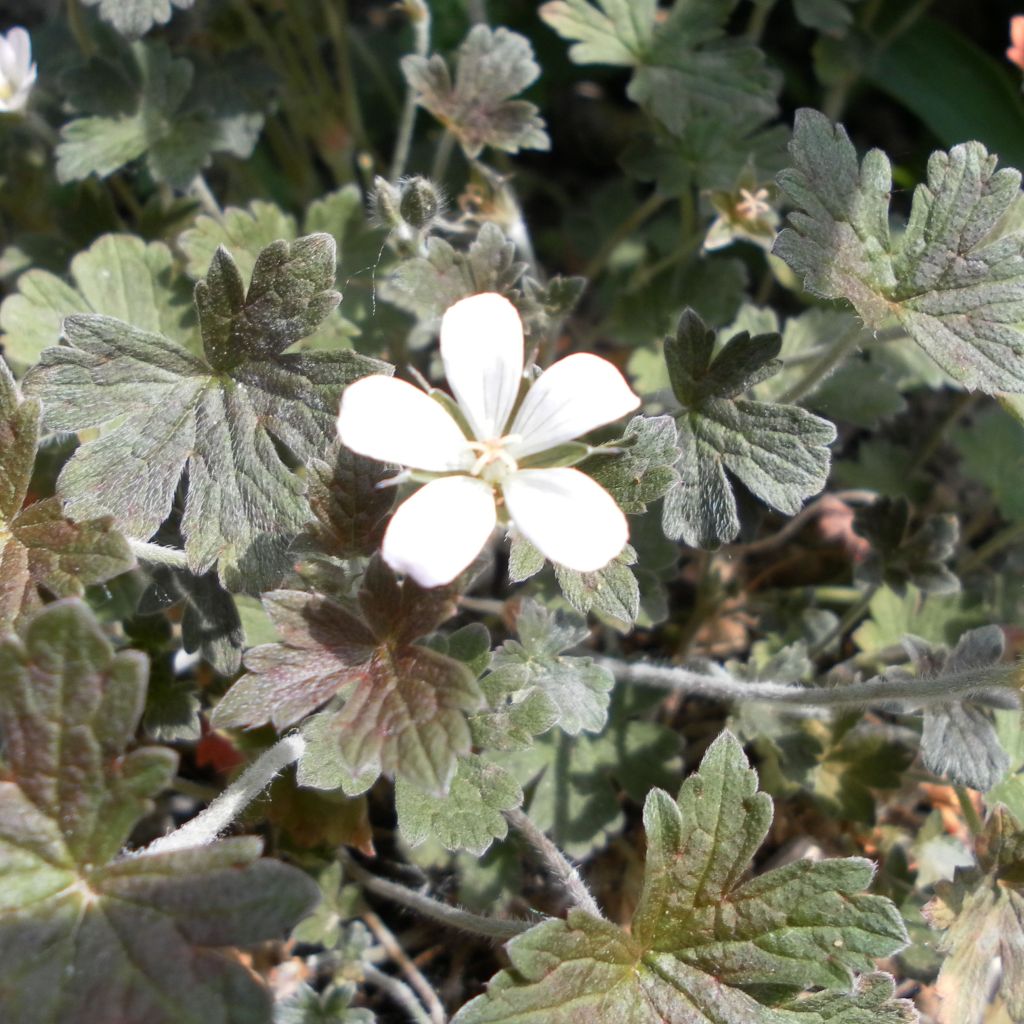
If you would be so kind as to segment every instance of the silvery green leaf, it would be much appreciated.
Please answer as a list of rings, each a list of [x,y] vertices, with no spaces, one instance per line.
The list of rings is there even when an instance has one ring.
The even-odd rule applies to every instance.
[[[279,938],[310,910],[318,895],[316,887],[300,870],[260,857],[262,843],[254,837],[239,837],[163,854],[124,856],[122,850],[131,830],[174,774],[178,757],[165,747],[129,748],[144,708],[148,663],[140,651],[115,651],[84,603],[70,599],[51,604],[26,623],[21,635],[0,641],[0,731],[4,746],[5,776],[0,787],[0,983],[5,1024],[61,1024],[68,1021],[117,1021],[121,1024],[265,1024],[270,1014],[270,996],[251,973],[213,949]]]
[[[590,634],[585,623],[556,615],[535,600],[527,600],[521,607],[516,623],[518,640],[507,640],[493,655],[490,673],[480,682],[493,707],[501,708],[503,697],[510,696],[519,704],[533,689],[543,694],[555,711],[555,721],[563,731],[575,736],[579,731],[600,732],[606,723],[609,695],[613,685],[612,675],[607,669],[594,665],[590,658],[565,656],[563,652],[577,646]]]
[[[847,299],[872,330],[895,319],[947,373],[970,389],[1024,392],[1024,334],[1019,325],[1024,316],[1024,233],[1010,233],[990,240],[988,236],[1020,191],[1020,173],[1011,169],[996,170],[997,159],[976,141],[931,154],[926,181],[916,188],[909,223],[898,241],[892,238],[888,215],[892,186],[890,162],[880,150],[871,150],[860,164],[845,130],[814,110],[798,111],[791,146],[793,166],[778,177],[779,185],[796,208],[773,250],[801,276],[807,289],[822,297]]]
[[[464,849],[481,857],[495,839],[503,839],[507,833],[507,822],[502,812],[518,807],[522,803],[523,793],[518,783],[505,769],[475,754],[468,754],[459,758],[455,775],[446,794],[436,795],[424,791],[406,778],[396,780],[395,805],[399,831],[406,842],[415,847],[432,838],[436,839],[448,850]]]
[[[676,441],[676,426],[671,416],[648,417],[636,416],[630,421],[622,437],[609,443],[607,447],[620,450],[611,454],[600,453],[585,466],[585,471],[606,489],[626,514],[639,514],[645,512],[649,503],[663,496],[678,480],[678,475],[673,467],[680,456]]]
[[[636,563],[636,554],[633,548],[627,544],[623,552],[603,568],[593,572],[581,572],[558,565],[554,565],[555,576],[566,599],[576,610],[585,615],[592,611],[607,618],[615,629],[626,633],[639,614],[639,586],[635,575],[630,567]]]
[[[137,37],[146,33],[155,25],[165,25],[170,19],[174,9],[186,9],[191,7],[196,0],[84,0],[86,5],[97,9],[99,16],[110,24],[119,32],[126,36]]]
[[[539,77],[540,69],[533,57],[532,46],[527,38],[505,28],[491,29],[485,25],[475,25],[458,50],[454,83],[444,59],[437,55],[427,58],[411,54],[402,59],[402,69],[408,83],[415,91],[418,103],[428,110],[457,137],[468,157],[476,158],[486,145],[512,154],[522,149],[550,149],[550,141],[536,106],[526,101],[512,99]]]
[[[324,454],[333,436],[338,397],[344,385],[369,372],[385,372],[385,365],[350,352],[288,354],[281,351],[312,330],[336,305],[334,243],[328,236],[314,235],[266,247],[258,261],[247,293],[229,255],[221,249],[196,293],[206,360],[193,355],[171,341],[108,317],[81,314],[65,319],[67,346],[48,349],[26,378],[26,391],[44,398],[49,428],[75,430],[121,420],[117,426],[78,448],[62,472],[57,486],[69,514],[80,519],[108,513],[129,536],[144,539],[152,536],[168,514],[183,470],[187,470],[188,490],[181,527],[190,569],[199,576],[215,566],[228,589],[258,591],[271,586],[288,564],[287,545],[310,518],[301,480],[284,465],[274,442],[281,442],[303,461]]]
[[[719,1024],[813,1024],[876,1021],[907,1024],[915,1019],[910,1004],[894,1000],[890,981],[874,974],[856,981],[856,973],[873,972],[874,958],[889,955],[907,944],[907,932],[897,909],[888,899],[864,893],[874,869],[864,858],[797,862],[743,881],[772,821],[772,802],[766,794],[756,792],[757,780],[736,740],[727,732],[711,745],[697,772],[685,780],[676,800],[658,788],[649,793],[644,808],[647,854],[643,888],[629,931],[579,910],[536,926],[506,944],[512,966],[492,979],[486,992],[459,1010],[452,1024],[569,1024],[586,1019],[616,1019],[636,1024],[715,1022]],[[811,986],[823,990],[805,1002],[794,997]],[[772,1001],[764,1000],[765,985],[776,995]],[[778,1007],[779,996],[791,1000]]]
[[[799,511],[804,500],[824,488],[830,463],[829,444],[836,438],[834,425],[796,406],[756,402],[738,396],[778,371],[779,335],[736,334],[713,358],[715,336],[691,309],[681,316],[675,337],[665,340],[665,356],[673,389],[684,411],[678,418],[679,482],[666,496],[663,511],[663,527],[667,537],[681,539],[691,546],[713,548],[734,539],[740,530],[734,490],[726,470],[736,476],[754,495],[778,511],[791,515]]]
[[[18,279],[18,291],[8,296],[0,307],[0,325],[5,355],[23,365],[35,363],[44,349],[60,342],[64,317],[79,313],[96,313],[118,318],[145,331],[162,334],[198,352],[198,337],[190,287],[176,270],[173,252],[162,242],[146,242],[132,235],[106,234],[73,258],[69,269],[73,285],[46,270],[30,269]]]

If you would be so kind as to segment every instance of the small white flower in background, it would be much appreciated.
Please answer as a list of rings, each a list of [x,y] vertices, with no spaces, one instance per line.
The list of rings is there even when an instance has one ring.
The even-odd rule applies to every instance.
[[[24,109],[37,76],[37,69],[31,58],[31,44],[29,35],[22,27],[15,27],[0,37],[0,113],[16,113]]]
[[[428,588],[449,583],[473,561],[502,517],[551,561],[582,572],[599,570],[620,553],[628,538],[626,518],[612,497],[593,479],[572,467],[533,468],[548,452],[636,409],[641,402],[612,363],[592,354],[573,354],[555,363],[532,384],[510,422],[524,379],[523,326],[514,305],[498,294],[484,293],[458,301],[443,314],[439,345],[447,379],[469,434],[441,403],[405,381],[383,376],[366,377],[345,388],[337,427],[342,442],[355,452],[416,471],[438,474],[396,509],[383,539],[384,561]]]

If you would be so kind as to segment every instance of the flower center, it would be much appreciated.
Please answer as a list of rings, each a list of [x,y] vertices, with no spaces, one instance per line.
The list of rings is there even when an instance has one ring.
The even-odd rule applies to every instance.
[[[512,434],[501,437],[482,441],[472,441],[468,444],[474,452],[478,453],[478,457],[469,471],[471,475],[479,477],[489,483],[500,483],[511,473],[518,469],[517,463],[505,446],[522,440],[521,435]]]
[[[15,89],[14,83],[10,81],[2,74],[0,74],[0,101],[5,101],[9,99],[14,95]]]

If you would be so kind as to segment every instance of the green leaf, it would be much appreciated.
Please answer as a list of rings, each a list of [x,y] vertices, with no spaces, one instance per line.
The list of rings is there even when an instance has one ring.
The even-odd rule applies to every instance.
[[[652,787],[676,785],[680,768],[680,739],[678,734],[656,723],[636,718],[637,708],[617,692],[613,705],[610,724],[602,735],[594,737],[583,734],[572,737],[554,730],[525,748],[487,756],[510,771],[528,793],[528,809],[531,820],[550,835],[559,846],[574,856],[585,857],[603,845],[624,826],[623,793],[639,804]]]
[[[891,954],[907,943],[906,931],[898,911],[887,899],[862,893],[874,873],[870,862],[859,858],[816,862],[800,861],[743,882],[742,878],[772,821],[771,799],[756,792],[756,778],[734,737],[724,733],[709,749],[698,772],[684,781],[677,802],[661,789],[650,793],[644,807],[647,859],[643,890],[629,931],[574,909],[565,920],[548,920],[506,944],[513,967],[492,979],[485,994],[470,1002],[456,1016],[452,1024],[496,1024],[502,1022],[559,1024],[592,1018],[656,1024],[669,1020],[744,1024],[857,1020],[852,1011],[872,1002],[892,1020],[905,1020],[910,1007],[893,1002],[883,980],[855,986],[854,973],[871,971],[874,958]],[[772,1008],[757,999],[764,986],[791,996],[812,985],[827,991],[815,1007]]]
[[[318,743],[329,747],[332,740],[351,776],[370,776],[370,783],[381,770],[399,774],[437,793],[445,793],[455,771],[457,755],[469,753],[470,735],[465,715],[481,704],[475,674],[462,662],[413,642],[455,613],[453,594],[442,589],[424,590],[410,580],[399,586],[393,574],[380,561],[373,561],[359,593],[359,616],[328,596],[281,590],[264,596],[264,603],[283,641],[248,650],[244,660],[248,671],[216,707],[212,720],[217,727],[259,725],[270,720],[280,729],[297,721],[337,694],[345,700],[341,711],[318,716]],[[308,783],[316,751],[305,752],[299,782]]]
[[[31,269],[19,278],[17,292],[8,296],[0,307],[0,327],[5,332],[0,339],[7,357],[25,366],[35,363],[44,349],[60,343],[64,318],[74,313],[97,313],[121,319],[145,331],[162,334],[198,352],[198,341],[190,288],[176,271],[172,251],[160,241],[147,243],[134,236],[115,234],[104,235],[72,260],[70,270],[73,286],[45,270]]]
[[[804,500],[824,488],[829,468],[829,444],[836,438],[834,425],[796,406],[756,402],[738,396],[779,370],[780,337],[775,334],[750,336],[746,331],[732,337],[713,358],[715,335],[692,310],[687,309],[680,318],[675,337],[665,340],[665,355],[672,387],[685,412],[678,417],[680,458],[676,468],[681,480],[667,495],[663,509],[663,527],[667,537],[682,538],[687,545],[712,548],[735,539],[740,529],[735,495],[726,470],[735,475],[756,497],[788,516],[798,512]]]
[[[995,170],[996,160],[980,143],[970,142],[930,156],[927,181],[915,190],[909,223],[898,244],[890,238],[889,199],[892,187],[890,163],[880,150],[871,150],[860,165],[846,131],[815,110],[798,111],[791,148],[794,166],[779,176],[779,185],[797,209],[777,240],[774,251],[800,275],[807,290],[828,299],[843,298],[851,302],[868,327],[876,330],[894,318],[946,372],[969,388],[987,391],[1024,391],[1024,335],[1018,325],[1024,317],[1024,234],[1009,234],[990,241],[988,237],[1019,192],[1021,175],[1013,169]]]
[[[331,985],[321,994],[303,982],[296,991],[275,1006],[274,1024],[373,1024],[377,1019],[371,1010],[351,1007],[350,1003],[356,994],[355,984]]]
[[[915,20],[911,30],[899,33],[886,46],[873,47],[861,73],[868,82],[897,100],[922,121],[942,144],[950,147],[966,139],[977,139],[1010,166],[1024,167],[1024,101],[1021,96],[1018,73],[1004,62],[1002,53],[980,46],[964,33],[927,14]],[[945,73],[940,77],[934,76],[934,68],[941,66]]]
[[[607,63],[636,69],[626,91],[631,99],[647,109],[673,134],[680,134],[694,117],[715,113],[726,121],[751,115],[763,121],[775,115],[780,75],[766,65],[763,53],[756,47],[725,36],[725,27],[736,0],[694,0],[679,3],[661,19],[657,4],[647,0],[635,5],[624,0],[598,0],[599,8],[586,0],[554,0],[541,6],[541,17],[562,36],[574,42],[568,54],[575,63]]]
[[[182,646],[189,653],[197,651],[222,676],[232,676],[238,671],[245,638],[238,610],[231,595],[221,586],[213,572],[198,576],[186,571],[160,566],[152,569],[150,585],[139,600],[138,613],[142,615],[153,614],[183,603],[184,607],[181,620]]]
[[[186,272],[194,279],[203,278],[219,248],[224,247],[231,253],[244,282],[248,286],[258,256],[264,248],[281,239],[290,241],[299,236],[295,218],[275,204],[261,200],[254,200],[244,209],[228,206],[219,219],[204,214],[196,218],[195,224],[180,235],[176,242],[186,257]]]
[[[549,150],[550,141],[536,106],[526,101],[511,99],[536,80],[540,72],[528,39],[505,28],[491,29],[485,25],[475,25],[458,50],[454,84],[444,59],[437,55],[427,58],[411,54],[402,59],[401,68],[409,85],[415,92],[417,102],[433,114],[459,141],[468,158],[476,158],[486,145],[512,154],[523,149]]]
[[[959,536],[957,517],[950,515],[929,515],[915,530],[910,527],[910,504],[906,499],[882,497],[873,504],[857,508],[852,528],[871,543],[871,552],[857,567],[857,577],[870,585],[885,584],[897,593],[903,593],[908,584],[925,593],[944,594],[957,592],[960,588],[959,578],[944,564],[954,556]]]
[[[82,91],[83,103],[99,99],[98,112],[65,123],[56,151],[58,180],[64,183],[96,175],[103,178],[143,156],[153,179],[184,189],[198,172],[210,163],[213,153],[224,151],[243,158],[251,154],[264,119],[259,112],[222,107],[223,96],[195,85],[195,66],[186,59],[172,57],[164,42],[138,43],[113,58],[94,58],[73,84]],[[120,78],[121,94],[104,95],[101,89],[89,90],[90,80],[108,80],[112,73]],[[107,0],[111,8],[124,5]]]
[[[424,791],[406,778],[397,779],[395,787],[395,804],[399,830],[405,841],[414,848],[432,838],[437,840],[448,850],[464,849],[481,857],[495,839],[504,839],[507,833],[507,821],[501,812],[521,806],[523,798],[522,789],[507,770],[474,754],[460,757],[447,794],[435,795]]]
[[[307,467],[307,496],[315,521],[308,527],[303,539],[327,555],[343,559],[371,555],[380,545],[394,499],[394,487],[380,487],[381,482],[397,474],[397,468],[359,455],[339,444],[328,453],[328,461],[312,460]]]
[[[679,455],[676,439],[677,432],[672,416],[649,417],[637,416],[630,421],[622,437],[607,444],[614,452],[605,456],[598,448],[596,457],[582,468],[607,490],[626,514],[646,513],[648,504],[663,496],[679,479],[674,467]]]
[[[96,7],[99,16],[113,26],[118,32],[131,37],[138,37],[148,32],[155,24],[164,25],[169,21],[172,15],[172,8],[183,9],[190,8],[196,0],[84,0],[87,6]]]
[[[392,276],[381,285],[381,294],[387,301],[417,317],[419,326],[412,338],[413,347],[420,347],[432,340],[443,312],[460,299],[485,291],[498,292],[514,301],[518,298],[515,287],[526,269],[526,264],[516,260],[515,247],[495,224],[486,221],[466,251],[459,251],[442,238],[432,237],[427,240],[424,255],[402,261]]]
[[[637,579],[630,567],[637,561],[636,554],[633,548],[627,544],[624,550],[606,566],[594,572],[581,572],[559,565],[554,565],[555,576],[566,600],[583,615],[593,612],[607,618],[612,626],[622,632],[627,632],[639,613],[640,594]]]
[[[977,868],[958,868],[953,882],[937,881],[935,897],[923,910],[932,927],[941,932],[936,943],[945,956],[936,986],[942,1001],[943,1019],[963,1024],[980,1024],[988,1006],[978,995],[987,991],[993,962],[999,959],[1002,977],[999,992],[1010,1020],[1024,1018],[1024,846],[1020,825],[1005,808],[997,807],[990,815],[982,835],[976,840]]]
[[[952,440],[961,455],[961,468],[966,475],[981,482],[989,488],[1001,515],[1009,521],[1024,521],[1024,425],[1016,418],[997,405],[977,413],[969,427],[954,430]]]
[[[0,641],[0,721],[6,769],[0,788],[0,978],[5,1022],[12,1024],[57,1024],[68,1021],[117,1021],[121,1024],[266,1024],[271,1000],[246,969],[209,948],[276,939],[311,908],[317,889],[305,875],[280,863],[259,859],[261,841],[247,836],[167,854],[132,856],[120,853],[132,827],[149,806],[149,798],[170,782],[178,760],[169,749],[148,747],[125,752],[142,714],[148,663],[138,651],[115,652],[85,605],[73,600],[50,604],[26,625],[21,638]]]
[[[854,14],[850,8],[861,0],[793,0],[793,8],[798,21],[807,27],[832,36],[843,36],[853,24]],[[913,33],[904,33],[900,37]]]
[[[602,731],[607,720],[607,709],[614,681],[610,671],[595,665],[589,657],[565,657],[562,652],[574,648],[590,635],[585,623],[557,616],[535,600],[527,600],[522,605],[516,621],[518,640],[508,640],[493,654],[491,673],[482,680],[482,687],[492,706],[507,713],[509,704],[519,704],[536,691],[542,694],[551,710],[544,718],[555,724],[572,736],[584,731],[595,733]]]
[[[975,699],[966,699],[928,706],[925,710],[921,744],[922,759],[926,768],[936,774],[947,776],[952,782],[985,792],[995,786],[1006,776],[1010,761],[996,731],[991,703],[986,697],[1017,696],[1006,691],[1006,666],[998,667],[1004,654],[1005,640],[1001,628],[993,625],[970,630],[963,634],[952,651],[917,640],[906,643],[916,662],[920,678],[969,674],[979,677]],[[987,691],[984,682],[984,669],[990,669],[991,683]]]
[[[24,506],[35,461],[40,422],[40,403],[34,399],[21,400],[16,384],[5,362],[0,357],[0,636],[40,604],[37,585],[60,597],[82,595],[86,584],[103,582],[134,567],[136,559],[124,538],[114,530],[109,517],[74,522],[63,515],[60,502],[52,497]]]
[[[873,653],[900,643],[905,636],[914,635],[936,644],[954,643],[965,630],[990,622],[991,616],[984,607],[971,603],[961,594],[926,595],[910,584],[902,596],[890,588],[883,585],[871,600],[869,607],[871,618],[854,632],[853,637],[861,651]]]
[[[144,539],[152,536],[169,513],[182,470],[187,469],[189,487],[181,526],[190,570],[200,576],[215,565],[228,589],[255,592],[271,587],[287,564],[286,545],[310,518],[301,481],[282,464],[275,439],[304,461],[324,454],[333,435],[338,397],[344,385],[371,371],[388,372],[384,364],[348,352],[283,354],[283,350],[316,326],[339,301],[334,290],[334,242],[326,235],[312,235],[291,243],[277,242],[262,251],[246,294],[230,256],[221,249],[196,292],[206,359],[195,357],[167,339],[107,317],[75,315],[64,321],[69,346],[48,349],[26,378],[26,390],[43,398],[49,428],[75,430],[119,420],[118,425],[79,447],[60,475],[58,489],[73,517],[110,514],[127,535]]]

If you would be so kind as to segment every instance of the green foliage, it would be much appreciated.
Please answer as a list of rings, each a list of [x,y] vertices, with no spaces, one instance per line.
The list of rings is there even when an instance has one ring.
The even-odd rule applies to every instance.
[[[958,578],[944,563],[954,555],[959,535],[958,523],[954,516],[929,516],[915,529],[911,529],[911,505],[904,499],[881,498],[874,503],[857,510],[853,528],[871,544],[871,553],[858,567],[858,574],[868,585],[884,584],[901,595],[909,584],[925,593],[942,594],[956,592],[961,587]]]
[[[58,597],[81,596],[86,584],[105,581],[132,568],[136,562],[131,549],[107,517],[74,522],[63,515],[58,498],[48,498],[25,505],[36,454],[41,414],[38,400],[21,398],[16,384],[4,361],[0,358],[0,635],[40,605],[37,586]]]
[[[194,0],[84,0],[87,6],[96,7],[99,15],[121,33],[133,37],[142,35],[149,31],[153,26],[166,24],[172,16],[172,7],[176,9],[187,9],[193,5]]]
[[[17,364],[32,365],[45,349],[60,343],[64,318],[71,314],[94,313],[114,317],[147,332],[165,335],[193,351],[200,350],[189,286],[175,273],[173,253],[161,242],[146,243],[130,234],[104,235],[71,261],[70,272],[74,287],[50,272],[34,268],[19,278],[17,292],[8,296],[0,307],[0,326],[5,332],[2,339],[6,356]]]
[[[937,983],[945,1018],[968,1024],[980,1024],[986,1006],[977,996],[985,991],[993,961],[1000,957],[1002,977],[999,994],[1011,1020],[1024,1016],[1024,932],[1020,923],[1024,918],[1024,835],[1019,824],[1006,809],[998,806],[990,814],[983,833],[975,840],[977,867],[958,868],[953,882],[936,882],[936,896],[924,909],[930,924],[941,932],[937,946],[946,954]]]
[[[169,783],[178,759],[166,748],[144,747],[125,752],[142,712],[147,672],[145,656],[133,651],[115,652],[86,607],[75,600],[50,604],[26,624],[21,636],[0,642],[0,729],[4,738],[6,777],[0,785],[0,875],[4,896],[0,904],[0,975],[5,1019],[14,1024],[53,1024],[65,1020],[198,1024],[266,1021],[269,998],[241,966],[214,953],[211,948],[277,937],[308,911],[317,890],[300,871],[259,857],[261,842],[254,838],[237,838],[171,853],[133,856],[120,853],[134,823],[147,810],[149,799]]]
[[[675,397],[684,410],[678,418],[679,482],[666,496],[662,523],[667,537],[683,539],[688,545],[714,548],[737,537],[740,526],[736,501],[726,469],[736,476],[756,496],[774,508],[791,515],[798,512],[803,501],[823,488],[829,468],[828,444],[836,437],[833,425],[795,406],[755,402],[738,396],[778,371],[779,335],[735,334],[714,357],[715,335],[691,309],[681,315],[675,336],[665,340],[665,357]]]
[[[548,150],[551,144],[535,104],[511,99],[536,80],[540,72],[528,40],[522,36],[503,28],[492,30],[485,25],[476,25],[459,48],[454,83],[445,61],[437,55],[428,58],[412,55],[402,58],[402,70],[419,103],[456,136],[468,158],[477,157],[486,145],[512,154],[524,149]]]
[[[508,640],[495,653],[491,663],[492,671],[482,680],[482,686],[491,703],[507,713],[510,705],[518,705],[525,701],[538,705],[531,710],[571,735],[584,731],[596,733],[604,729],[613,681],[610,671],[594,664],[590,658],[563,656],[562,652],[572,649],[587,637],[589,632],[583,623],[560,618],[535,601],[527,601],[521,608],[516,623],[518,641]]]
[[[284,350],[311,331],[340,301],[333,289],[335,250],[330,236],[311,235],[292,243],[276,242],[261,251],[248,292],[227,250],[218,250],[206,279],[196,289],[205,358],[195,357],[170,340],[105,316],[75,314],[64,321],[69,347],[49,348],[26,378],[26,390],[43,398],[47,425],[57,429],[79,429],[121,418],[119,425],[80,447],[61,473],[58,486],[71,515],[82,517],[108,513],[128,535],[144,539],[154,534],[169,513],[181,472],[187,468],[189,487],[182,523],[189,568],[199,576],[215,566],[228,588],[258,593],[281,576],[287,542],[309,519],[300,481],[283,465],[272,436],[301,458],[319,457],[326,448],[333,425],[335,402],[344,383],[385,366],[349,352],[288,355]]]
[[[469,753],[470,737],[466,716],[482,702],[474,675],[464,663],[413,642],[453,615],[452,594],[442,589],[424,590],[408,579],[402,586],[382,562],[374,561],[368,570],[359,594],[359,617],[331,597],[294,591],[279,591],[264,595],[264,604],[283,640],[249,650],[244,658],[248,671],[215,709],[213,720],[217,726],[255,726],[271,720],[279,729],[293,724],[338,694],[345,699],[341,711],[327,711],[317,719],[317,738],[330,748],[332,741],[351,777],[361,777],[359,792],[368,787],[382,770],[400,775],[429,791],[445,795],[456,771],[457,755]],[[300,783],[318,770],[315,764],[319,747],[313,742],[303,761]]]
[[[579,612],[585,615],[592,611],[607,619],[612,626],[625,633],[640,613],[640,594],[637,579],[630,567],[636,562],[636,551],[628,544],[624,551],[605,567],[593,572],[581,572],[558,565],[554,566],[556,578],[567,601]]]
[[[871,328],[881,328],[894,317],[945,371],[969,388],[987,392],[1024,390],[1024,373],[1020,370],[1024,338],[1017,323],[1024,317],[1024,275],[1020,269],[1024,237],[1017,232],[990,240],[989,236],[1020,190],[1020,173],[1011,169],[995,170],[996,161],[979,142],[966,143],[930,156],[927,183],[916,188],[909,223],[899,242],[893,243],[888,220],[892,170],[883,152],[872,149],[860,165],[845,130],[814,110],[798,111],[791,148],[794,166],[779,176],[779,185],[796,208],[773,250],[801,276],[808,291],[828,299],[845,298]]]
[[[185,188],[196,174],[208,165],[214,152],[226,152],[243,159],[251,154],[263,123],[263,115],[251,109],[242,91],[227,100],[196,85],[196,67],[187,59],[174,57],[163,43],[137,43],[110,56],[96,57],[74,77],[74,100],[84,115],[64,125],[57,151],[57,176],[62,183],[79,180],[94,174],[102,178],[143,157],[153,178],[179,188]],[[126,26],[140,0],[131,0],[131,6],[102,0],[108,9],[118,8],[124,12]]]
[[[298,989],[275,1007],[274,1024],[374,1024],[376,1018],[370,1010],[349,1006],[356,991],[353,984],[330,986],[321,994],[303,983]]]
[[[773,817],[770,798],[756,792],[756,779],[735,739],[725,734],[709,748],[699,771],[684,781],[677,802],[660,789],[650,792],[644,807],[647,857],[643,888],[630,931],[576,909],[566,919],[545,921],[507,944],[512,967],[493,978],[486,993],[464,1007],[454,1019],[459,1024],[509,1021],[570,1022],[584,1012],[640,1022],[674,1019],[775,1022],[855,1019],[850,1012],[868,1006],[895,1021],[912,1019],[909,1006],[892,1000],[892,987],[880,978],[868,977],[866,987],[853,988],[854,973],[872,970],[872,958],[896,951],[906,943],[906,930],[890,901],[861,892],[873,875],[868,861],[856,859],[795,863],[744,882],[742,878]],[[826,990],[825,1010],[795,1002],[777,1008],[764,1003],[762,986],[770,986],[778,996],[791,997],[810,984]],[[732,909],[724,918],[719,911],[723,903]]]
[[[610,457],[596,458],[585,465],[584,469],[612,495],[623,511],[629,514],[645,513],[650,503],[665,495],[680,480],[677,471],[673,468],[679,456],[676,440],[676,427],[670,416],[648,417],[636,416],[627,426],[623,436],[608,446],[614,454]]]
[[[503,839],[507,833],[507,824],[501,812],[520,806],[524,795],[515,779],[502,767],[474,754],[459,757],[457,769],[446,794],[436,795],[426,792],[405,778],[396,779],[395,804],[400,834],[414,848],[430,838],[436,838],[447,850],[464,849],[480,857],[495,839]]]

